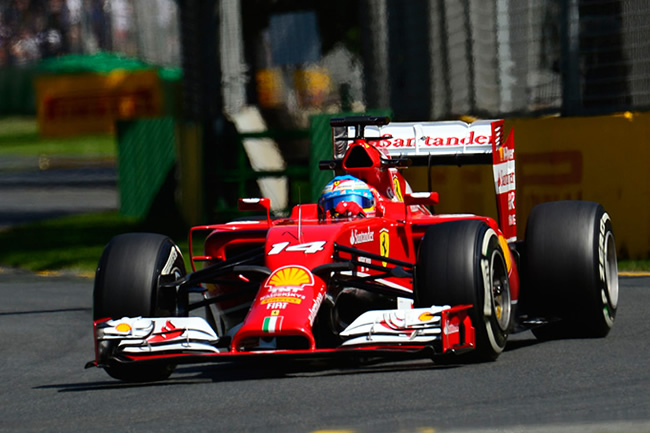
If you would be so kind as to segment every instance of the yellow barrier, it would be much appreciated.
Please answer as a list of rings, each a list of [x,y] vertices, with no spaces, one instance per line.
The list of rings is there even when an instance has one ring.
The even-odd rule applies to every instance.
[[[156,117],[161,115],[163,101],[160,81],[157,72],[152,70],[134,71],[116,70],[107,74],[89,73],[54,75],[44,75],[36,78],[35,83],[37,106],[37,114],[40,134],[44,136],[64,136],[93,133],[113,133],[115,120],[127,120],[144,117]]]
[[[564,118],[556,117],[506,120],[506,131],[515,128],[518,237],[524,239],[527,218],[533,206],[542,202],[558,200],[589,200],[601,203],[612,217],[618,250],[621,257],[636,259],[648,257],[650,250],[650,211],[648,205],[650,186],[648,164],[650,160],[650,113],[625,113],[620,115]],[[436,212],[468,212],[496,217],[496,207],[491,167],[442,167],[433,169],[432,182],[433,190],[440,192],[440,205],[436,208]],[[405,174],[417,192],[426,189],[426,169],[408,169]]]

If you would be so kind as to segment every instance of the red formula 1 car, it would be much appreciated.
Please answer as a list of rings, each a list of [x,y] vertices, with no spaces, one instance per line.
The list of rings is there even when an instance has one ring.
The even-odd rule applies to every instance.
[[[95,360],[88,365],[101,367],[118,380],[135,381],[165,379],[179,363],[265,359],[269,357],[307,358],[360,357],[365,359],[420,356],[443,360],[458,354],[458,359],[495,360],[504,349],[509,333],[530,328],[541,339],[569,336],[604,337],[613,324],[618,300],[618,277],[615,245],[610,218],[600,205],[590,202],[556,202],[539,205],[530,214],[524,242],[516,241],[514,137],[504,139],[503,121],[394,123],[381,116],[332,119],[334,159],[320,163],[321,169],[333,170],[337,176],[326,186],[318,203],[295,206],[288,218],[271,218],[269,199],[240,199],[240,210],[261,210],[265,217],[191,228],[190,255],[198,233],[204,233],[204,254],[190,256],[193,272],[187,274],[180,250],[165,236],[146,233],[123,234],[112,239],[103,253],[97,271],[94,290]],[[429,209],[438,202],[437,192],[413,193],[398,169],[407,165],[492,164],[499,220],[468,214],[435,214]]]

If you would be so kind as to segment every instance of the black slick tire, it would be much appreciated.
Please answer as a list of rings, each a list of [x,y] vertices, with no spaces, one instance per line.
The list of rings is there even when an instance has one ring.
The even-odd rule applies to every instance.
[[[179,301],[175,288],[160,288],[161,277],[176,279],[186,274],[183,258],[177,246],[166,236],[150,233],[129,233],[114,237],[105,248],[96,270],[93,298],[93,319],[97,320],[106,318],[117,319],[124,317],[162,317],[177,316]],[[123,381],[137,382],[166,379],[174,371],[175,365],[158,365],[154,366],[114,362],[104,367],[110,376]]]
[[[571,338],[596,338],[606,336],[614,324],[618,303],[618,274],[615,242],[610,217],[599,203],[584,201],[560,201],[540,204],[531,210],[526,229],[522,292],[522,308],[531,314],[549,319],[549,324],[533,329],[533,333],[540,339]]]
[[[494,361],[505,348],[509,330],[512,325],[512,311],[508,273],[503,252],[496,232],[482,220],[460,220],[432,225],[426,232],[419,247],[415,289],[415,307],[469,304],[473,305],[470,315],[476,336],[476,349],[465,358],[475,361]]]

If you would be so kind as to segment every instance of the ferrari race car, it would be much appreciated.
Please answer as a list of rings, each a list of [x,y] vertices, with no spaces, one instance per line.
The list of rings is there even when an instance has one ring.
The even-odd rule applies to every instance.
[[[187,273],[181,250],[166,236],[149,233],[119,234],[107,244],[96,271],[93,300],[95,360],[87,364],[103,368],[112,377],[126,381],[165,380],[178,364],[249,360],[255,362],[275,357],[303,360],[338,358],[383,359],[426,357],[434,360],[491,361],[503,353],[509,334],[530,328],[538,338],[605,337],[614,323],[618,300],[618,275],[615,243],[610,217],[599,203],[580,201],[549,202],[536,206],[528,218],[524,241],[516,241],[515,152],[513,133],[504,139],[504,121],[392,123],[386,117],[333,118],[333,160],[320,162],[320,168],[336,174],[317,203],[296,205],[288,217],[271,218],[269,198],[239,199],[240,210],[261,212],[261,218],[245,218],[227,223],[194,227],[189,231],[191,273]],[[438,202],[437,192],[413,192],[399,170],[410,165],[434,166],[442,164],[492,164],[498,213],[497,219],[469,214],[437,214],[431,210]],[[203,239],[202,254],[192,253],[197,238]]]

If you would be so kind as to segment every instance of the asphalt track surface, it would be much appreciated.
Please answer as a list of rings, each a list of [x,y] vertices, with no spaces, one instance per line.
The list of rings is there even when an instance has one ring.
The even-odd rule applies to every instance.
[[[0,230],[17,224],[82,213],[116,210],[120,204],[117,189],[117,176],[114,164],[106,164],[102,162],[83,162],[84,166],[78,167],[79,162],[71,161],[56,162],[60,166],[44,170],[38,169],[38,162],[28,158],[0,158]]]
[[[80,431],[109,432],[175,431],[180,432],[214,431],[233,432],[456,432],[460,431],[537,432],[650,432],[650,322],[647,315],[650,302],[650,277],[621,278],[621,298],[615,327],[606,339],[538,342],[530,332],[514,335],[505,352],[494,364],[436,366],[428,360],[346,368],[325,365],[317,369],[219,364],[179,367],[169,380],[156,383],[126,384],[113,380],[98,368],[85,370],[83,365],[94,357],[91,331],[92,279],[69,276],[48,277],[6,270],[0,272],[0,432]]]

